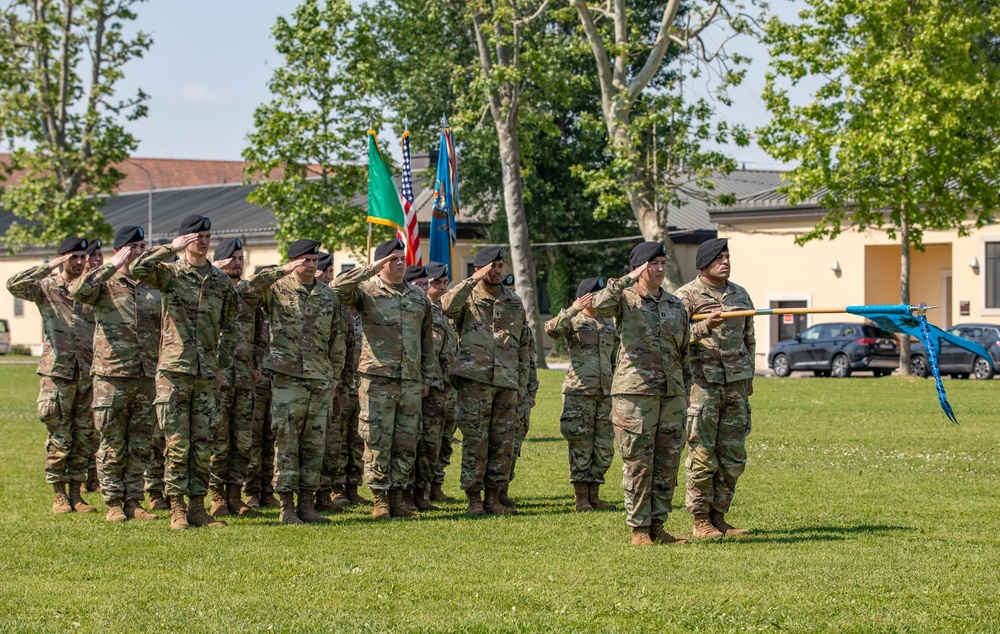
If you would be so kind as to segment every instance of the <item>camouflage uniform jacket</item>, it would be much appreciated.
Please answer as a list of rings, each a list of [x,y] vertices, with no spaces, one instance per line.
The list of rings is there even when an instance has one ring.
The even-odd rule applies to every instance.
[[[341,380],[346,354],[345,334],[346,326],[341,318],[339,302],[336,295],[327,285],[317,281],[308,289],[280,267],[263,271],[240,283],[238,292],[250,306],[263,308],[267,313],[270,329],[270,351],[263,367],[276,373],[312,380],[323,380],[335,385]]]
[[[458,337],[458,352],[451,374],[498,387],[516,389],[522,394],[526,392],[529,379],[531,337],[522,300],[508,287],[502,285],[496,297],[482,289],[474,279],[468,278],[444,295],[441,300],[443,312],[455,325]]]
[[[597,313],[606,317],[614,317],[620,333],[619,353],[612,388],[612,395],[629,394],[668,397],[687,395],[692,378],[688,352],[690,335],[688,317],[683,304],[674,296],[662,288],[659,298],[642,294],[631,278],[626,276],[618,279],[610,279],[604,289],[595,294],[592,304]]]
[[[239,336],[238,317],[238,299],[228,276],[216,267],[209,265],[208,273],[203,276],[183,256],[173,263],[162,263],[175,253],[170,245],[162,245],[145,252],[131,264],[131,272],[135,277],[161,292],[163,312],[158,365],[158,370],[214,378],[228,371]]]
[[[440,306],[432,303],[434,355],[437,360],[430,385],[439,389],[444,389],[446,384],[450,384],[451,369],[453,365],[457,348],[457,336],[453,326],[448,318],[444,314]]]
[[[702,378],[711,383],[726,383],[753,378],[755,366],[755,339],[753,317],[726,319],[722,325],[709,331],[704,320],[694,323],[691,328],[690,351],[693,376]],[[676,295],[684,303],[689,316],[700,313],[709,313],[715,310],[733,311],[755,309],[745,288],[728,281],[722,288],[712,286],[699,277],[677,290]]]
[[[267,337],[263,313],[248,304],[238,294],[238,314],[239,338],[237,346],[234,351],[232,368],[226,375],[225,385],[242,389],[254,389],[255,385],[254,376],[254,371],[262,368],[262,361],[257,352],[261,345],[261,341]]]
[[[364,374],[422,382],[426,386],[430,386],[437,362],[433,341],[433,318],[429,301],[420,289],[407,282],[397,285],[388,284],[374,274],[372,267],[358,267],[335,279],[332,284],[342,302],[357,309],[362,325],[361,351],[357,371]]]
[[[42,357],[37,370],[38,375],[71,379],[88,376],[90,369],[93,341],[93,309],[74,300],[69,285],[61,275],[52,275],[46,264],[18,273],[7,281],[7,288],[13,297],[36,303],[42,318],[44,342]]]
[[[106,263],[80,277],[71,287],[77,301],[93,306],[96,323],[94,342],[94,358],[91,374],[107,377],[155,377],[161,325],[161,295],[159,291],[127,275],[110,263]]]
[[[618,333],[611,319],[599,316],[590,317],[571,306],[562,310],[545,324],[545,332],[554,339],[563,339],[567,341],[570,366],[563,383],[562,393],[569,394],[607,396],[611,394],[612,381],[614,374],[614,365],[618,348]]]
[[[360,344],[361,336],[360,329],[356,329],[355,324],[356,320],[347,306],[340,304],[340,314],[345,335],[345,345],[344,364],[338,388],[339,393],[343,395],[356,394],[356,387],[357,379],[356,374],[357,362],[360,351]]]

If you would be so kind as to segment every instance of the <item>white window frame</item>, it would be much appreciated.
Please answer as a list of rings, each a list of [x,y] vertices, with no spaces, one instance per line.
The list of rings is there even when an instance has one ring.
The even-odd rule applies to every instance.
[[[980,278],[979,286],[980,288],[980,310],[979,312],[981,316],[1000,316],[1000,306],[991,308],[986,306],[987,294],[986,288],[987,280],[987,271],[986,248],[988,243],[1000,243],[1000,234],[981,235],[979,255],[980,268],[978,274]],[[976,311],[970,311],[971,314]],[[974,316],[970,314],[970,318]]]

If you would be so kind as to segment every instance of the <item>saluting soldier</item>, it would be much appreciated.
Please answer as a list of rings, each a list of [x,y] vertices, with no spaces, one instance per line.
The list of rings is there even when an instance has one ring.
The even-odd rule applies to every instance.
[[[665,532],[664,525],[670,512],[684,440],[685,409],[691,374],[688,350],[690,332],[686,310],[678,299],[661,287],[665,274],[665,248],[662,242],[643,242],[632,250],[630,256],[631,272],[624,277],[608,280],[606,287],[595,294],[592,305],[599,315],[616,318],[620,333],[620,345],[612,389],[612,419],[618,447],[623,460],[623,484],[627,523],[632,529],[632,545],[648,546],[654,543],[686,543]]]
[[[450,354],[452,359],[447,372],[442,369],[444,405],[442,414],[442,437],[438,461],[429,496],[430,501],[451,502],[456,500],[444,492],[442,488],[453,451],[453,444],[456,427],[457,393],[451,371],[457,351],[457,335],[451,320],[446,317],[440,307],[440,299],[447,292],[450,282],[447,266],[442,263],[432,262],[426,266],[428,278],[427,297],[435,311],[435,339],[443,334],[446,339],[450,339],[451,343],[445,346],[451,348]]]
[[[231,365],[238,338],[238,300],[228,276],[207,260],[211,236],[211,220],[193,213],[182,220],[177,237],[170,244],[156,247],[143,253],[130,267],[135,278],[161,291],[163,314],[156,383],[155,404],[158,422],[164,433],[165,443],[164,483],[171,509],[171,529],[180,530],[193,526],[225,526],[225,522],[209,516],[203,504],[208,485],[215,419],[219,415],[217,393]],[[180,252],[183,256],[172,262],[164,262]]]
[[[580,512],[614,507],[599,497],[599,490],[614,457],[614,433],[611,421],[611,390],[618,345],[618,333],[611,319],[598,315],[593,306],[593,295],[605,287],[604,278],[594,277],[583,280],[577,288],[575,301],[545,324],[546,333],[555,340],[564,339],[567,343],[570,366],[563,383],[563,406],[560,421],[561,434],[568,440],[570,481],[574,489],[575,511]]]
[[[528,370],[528,381],[525,391],[521,394],[517,407],[517,421],[515,429],[510,474],[507,482],[498,491],[498,501],[504,506],[510,508],[517,508],[517,503],[509,497],[509,484],[515,479],[516,465],[521,453],[523,443],[529,431],[531,411],[534,407],[539,383],[537,376],[536,358],[534,333],[529,326],[528,331],[530,339]],[[513,275],[508,275],[510,282],[507,286],[513,286]]]
[[[753,391],[752,383],[755,366],[755,340],[753,316],[724,319],[720,317],[722,311],[752,310],[754,306],[746,289],[730,281],[731,263],[727,239],[712,239],[700,245],[696,255],[697,278],[677,291],[677,296],[684,304],[689,315],[711,313],[709,318],[692,324],[690,350],[693,381],[690,387],[690,405],[687,415],[687,433],[689,453],[686,463],[687,479],[686,509],[694,516],[694,536],[717,539],[723,536],[745,535],[748,530],[733,527],[724,520],[730,508],[738,479],[745,469],[747,458],[745,440],[751,428],[751,413],[748,399]]]
[[[7,290],[16,298],[36,303],[42,318],[44,342],[42,355],[37,371],[41,378],[38,402],[38,417],[47,427],[46,456],[46,480],[54,489],[53,513],[92,512],[97,510],[83,500],[82,489],[87,478],[88,463],[96,448],[98,437],[91,414],[92,382],[89,372],[93,340],[93,324],[84,316],[93,312],[73,299],[70,286],[82,273],[86,262],[88,242],[85,238],[69,237],[62,241],[57,250],[58,256],[49,262],[18,273],[7,281]],[[56,275],[50,274],[60,266],[62,271]]]
[[[350,504],[368,504],[371,502],[359,494],[359,487],[363,484],[364,468],[364,442],[359,433],[358,425],[360,409],[358,398],[358,387],[360,376],[357,371],[360,362],[361,350],[361,342],[363,335],[362,327],[355,308],[345,306],[342,314],[353,335],[354,342],[353,351],[348,355],[346,365],[350,366],[351,381],[348,388],[348,402],[341,412],[342,426],[346,431],[346,441],[342,448],[341,462],[344,486],[344,493]]]

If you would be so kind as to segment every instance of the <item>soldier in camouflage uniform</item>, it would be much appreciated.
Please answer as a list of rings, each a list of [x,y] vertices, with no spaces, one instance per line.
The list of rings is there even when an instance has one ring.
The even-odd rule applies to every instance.
[[[113,245],[116,252],[108,264],[99,265],[74,282],[72,288],[75,300],[94,307],[96,326],[92,369],[94,394],[92,403],[94,424],[100,435],[100,444],[97,454],[100,488],[108,509],[106,519],[114,523],[134,519],[149,520],[157,517],[141,508],[145,488],[144,475],[153,454],[155,379],[161,320],[161,295],[157,290],[135,279],[127,267],[146,250],[142,227],[126,226],[117,230]]]
[[[691,379],[688,350],[690,329],[683,303],[661,287],[665,273],[665,246],[659,242],[644,242],[634,248],[630,256],[632,271],[626,276],[608,281],[605,289],[596,292],[592,305],[600,316],[615,318],[620,334],[620,346],[612,388],[612,419],[618,447],[623,460],[623,486],[628,525],[632,528],[632,545],[646,546],[658,543],[685,543],[663,530],[670,510],[684,441],[684,424],[687,394]]]
[[[96,447],[98,436],[91,413],[92,383],[89,374],[92,356],[93,330],[91,308],[74,301],[69,286],[81,275],[85,265],[87,240],[71,236],[60,244],[57,257],[50,262],[18,273],[7,281],[7,290],[16,298],[32,302],[38,306],[43,322],[44,346],[37,372],[41,376],[38,403],[38,417],[47,427],[46,456],[46,481],[54,487],[53,513],[92,512],[96,509],[84,502],[81,491],[87,477],[88,462]],[[56,275],[50,274],[61,265],[62,271]]]
[[[135,278],[161,291],[163,312],[154,404],[158,421],[165,437],[165,491],[170,500],[172,530],[184,530],[190,526],[225,526],[225,522],[208,516],[203,502],[207,489],[216,418],[219,414],[217,393],[232,363],[232,351],[236,349],[239,336],[237,296],[227,275],[212,265],[207,258],[211,235],[211,219],[194,214],[182,220],[178,236],[171,244],[155,247],[141,255],[130,267]],[[184,256],[171,263],[163,262],[182,250]]]
[[[515,429],[509,481],[498,490],[498,501],[507,508],[517,508],[517,503],[509,497],[509,483],[514,480],[517,461],[520,456],[523,443],[529,431],[531,411],[534,407],[539,384],[537,374],[535,343],[533,332],[529,327],[528,331],[530,338],[528,373],[528,381],[525,392],[521,394],[517,407],[517,423]],[[510,282],[509,286],[513,285],[513,275],[508,275]]]
[[[220,415],[216,421],[213,451],[210,464],[211,515],[217,518],[229,515],[253,516],[259,514],[242,501],[242,489],[248,483],[251,464],[256,458],[251,449],[253,442],[252,423],[256,385],[262,377],[255,353],[265,335],[262,313],[251,307],[238,295],[238,345],[233,352],[233,366],[224,373],[224,381],[220,393]],[[235,289],[241,281],[244,265],[243,244],[241,238],[226,238],[218,244],[213,255],[213,265],[227,275]]]
[[[261,368],[261,373],[255,386],[254,408],[251,423],[251,442],[247,481],[244,488],[247,498],[247,505],[255,510],[262,507],[273,508],[280,508],[280,502],[273,496],[274,431],[271,425],[272,385],[272,372],[264,367],[264,362],[269,354],[270,346],[270,325],[266,314],[260,307],[255,310],[261,320],[263,337],[255,342],[254,355],[254,367]],[[254,275],[273,268],[277,265],[267,265],[256,268]]]
[[[292,243],[288,250],[289,262],[282,267],[264,271],[241,284],[239,292],[251,306],[264,308],[269,318],[270,334],[270,352],[264,367],[273,373],[272,424],[275,430],[275,455],[274,486],[281,503],[280,521],[285,524],[326,523],[330,521],[315,510],[315,496],[320,487],[332,395],[343,370],[345,355],[345,327],[340,316],[340,304],[334,290],[315,280],[320,242],[303,238]]]
[[[592,306],[593,294],[605,287],[603,278],[588,278],[579,284],[574,303],[544,324],[547,334],[554,339],[565,339],[571,364],[563,383],[563,407],[560,422],[561,433],[568,440],[570,481],[574,488],[576,512],[614,508],[599,498],[599,489],[613,460],[615,439],[611,419],[611,390],[618,345],[618,333],[611,319],[598,315]]]
[[[443,391],[442,428],[438,462],[431,486],[429,501],[452,502],[456,499],[447,495],[442,488],[453,451],[453,445],[456,423],[457,392],[454,386],[451,371],[457,351],[457,336],[452,323],[440,310],[440,299],[447,292],[450,281],[448,274],[448,268],[445,264],[433,262],[427,266],[428,277],[427,298],[435,309],[435,338],[443,337],[451,342],[444,345],[451,357],[447,372],[442,371]],[[442,319],[438,319],[439,310]]]
[[[87,259],[82,275],[84,276],[100,266],[104,263],[103,253],[101,249],[103,244],[100,238],[88,240],[87,255]],[[88,468],[88,476],[85,485],[86,492],[96,492],[100,490],[100,486],[97,471],[97,459],[96,452],[90,458]]]
[[[705,241],[699,248],[695,259],[700,275],[677,291],[677,296],[684,304],[689,315],[711,313],[707,319],[694,323],[691,328],[690,352],[693,381],[690,387],[690,404],[687,414],[687,435],[689,454],[686,462],[687,480],[686,510],[694,515],[694,536],[710,538],[744,535],[749,531],[729,525],[724,516],[729,511],[738,478],[743,473],[747,459],[745,439],[751,428],[751,412],[748,398],[753,392],[752,382],[755,368],[755,341],[753,317],[723,319],[718,315],[723,311],[752,310],[754,306],[746,290],[730,281],[730,262],[727,242],[724,238]]]
[[[343,476],[344,490],[350,504],[367,504],[371,502],[359,494],[358,489],[363,484],[364,466],[364,442],[359,433],[358,425],[360,410],[358,398],[358,386],[360,377],[357,371],[361,356],[362,325],[354,307],[346,307],[344,318],[353,334],[354,343],[352,356],[348,356],[347,361],[352,378],[348,388],[348,402],[341,412],[342,428],[346,430],[346,441],[342,448],[341,463],[343,469],[338,470],[338,476]]]
[[[372,266],[353,269],[335,280],[334,286],[343,303],[358,309],[362,324],[361,356],[357,371],[361,374],[358,392],[360,406],[359,433],[365,443],[365,479],[375,498],[373,518],[413,517],[412,507],[404,503],[403,494],[415,465],[422,398],[427,396],[434,369],[432,315],[430,305],[423,292],[403,279],[405,271],[405,244],[395,239],[379,245],[375,251],[376,262]]]
[[[504,247],[487,247],[478,252],[474,261],[475,273],[443,296],[441,302],[444,314],[454,321],[459,340],[458,351],[452,372],[457,381],[459,412],[459,426],[463,433],[461,488],[466,492],[469,515],[496,514],[517,514],[499,502],[499,491],[509,480],[517,415],[517,405],[527,390],[531,338],[523,304],[514,292],[501,285]],[[479,497],[484,489],[485,498]]]

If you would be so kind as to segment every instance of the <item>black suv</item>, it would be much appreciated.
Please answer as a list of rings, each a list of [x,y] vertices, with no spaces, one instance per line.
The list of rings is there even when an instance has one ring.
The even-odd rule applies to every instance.
[[[949,374],[953,378],[968,379],[970,375],[975,375],[977,379],[992,379],[996,372],[985,359],[960,347],[942,341],[938,359],[939,368],[942,375]],[[988,352],[995,365],[1000,365],[1000,326],[989,324],[961,324],[951,328],[947,332],[979,344]],[[925,346],[921,343],[913,343],[911,347],[911,374],[924,378],[930,375],[930,368],[926,358]]]
[[[780,342],[769,352],[768,365],[780,377],[786,377],[794,370],[812,370],[816,376],[849,377],[853,371],[872,371],[876,377],[888,375],[899,366],[899,342],[895,335],[872,324],[844,323],[829,323],[812,326],[792,339]]]

